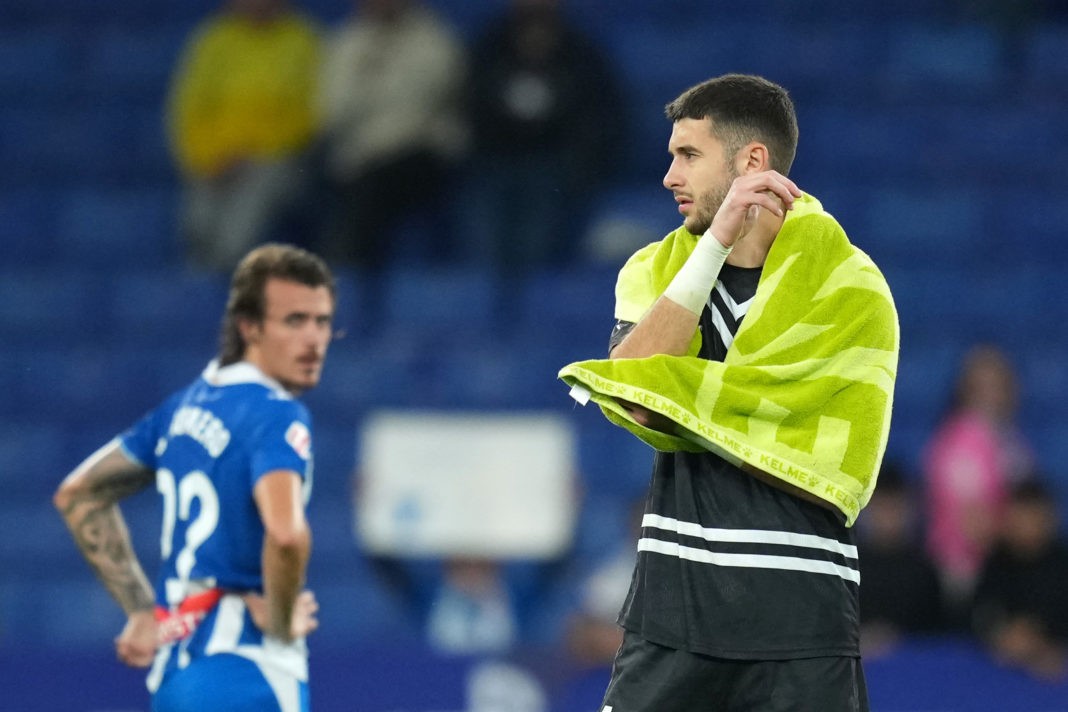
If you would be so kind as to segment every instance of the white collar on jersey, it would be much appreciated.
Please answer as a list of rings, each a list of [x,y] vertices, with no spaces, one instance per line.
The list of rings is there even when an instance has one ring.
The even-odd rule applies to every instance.
[[[275,392],[276,397],[293,398],[291,394],[277,381],[267,376],[255,365],[246,361],[242,361],[220,367],[217,359],[213,359],[207,366],[202,374],[202,378],[213,386],[225,386],[252,383],[256,383],[264,386]]]

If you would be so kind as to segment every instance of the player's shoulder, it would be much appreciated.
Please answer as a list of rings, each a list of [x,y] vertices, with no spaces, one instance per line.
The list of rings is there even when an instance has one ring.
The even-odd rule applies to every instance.
[[[282,420],[290,421],[295,420],[308,421],[309,415],[306,406],[290,393],[279,387],[274,387],[270,384],[256,383],[247,383],[228,388],[228,396],[243,412],[247,413],[252,421],[261,423]]]
[[[624,265],[624,269],[635,265],[652,262],[659,254],[672,250],[682,235],[690,236],[691,240],[695,238],[682,226],[660,238],[639,248],[631,254]]]
[[[263,412],[272,417],[281,417],[307,420],[310,415],[305,404],[292,395],[287,393],[267,392],[264,396],[264,402]]]
[[[225,403],[227,407],[238,408],[256,419],[284,417],[307,418],[307,410],[303,403],[276,381],[268,377],[251,363],[241,362],[221,367],[211,363],[201,378],[208,387],[214,389],[212,396]]]

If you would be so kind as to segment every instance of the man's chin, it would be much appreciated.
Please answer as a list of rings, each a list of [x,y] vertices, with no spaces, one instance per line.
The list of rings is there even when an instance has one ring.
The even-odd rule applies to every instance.
[[[683,225],[691,234],[701,236],[710,228],[710,223],[702,220],[686,220]]]
[[[294,379],[288,379],[282,383],[286,390],[295,395],[298,395],[317,386],[319,382],[319,373],[313,374],[304,374]]]

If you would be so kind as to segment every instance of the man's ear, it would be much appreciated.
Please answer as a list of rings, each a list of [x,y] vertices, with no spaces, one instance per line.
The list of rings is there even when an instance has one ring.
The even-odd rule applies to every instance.
[[[262,331],[260,323],[256,321],[248,319],[237,319],[237,326],[242,339],[246,345],[258,342],[260,336]]]
[[[743,147],[736,155],[736,168],[739,175],[744,175],[750,173],[755,173],[765,171],[770,169],[770,155],[767,146],[762,143],[754,141]]]

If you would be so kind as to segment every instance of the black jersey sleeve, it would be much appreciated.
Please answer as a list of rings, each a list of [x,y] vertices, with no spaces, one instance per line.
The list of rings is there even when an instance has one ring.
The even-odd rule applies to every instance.
[[[612,330],[609,340],[608,353],[611,354],[611,351],[622,342],[635,326],[634,322],[618,320]]]

